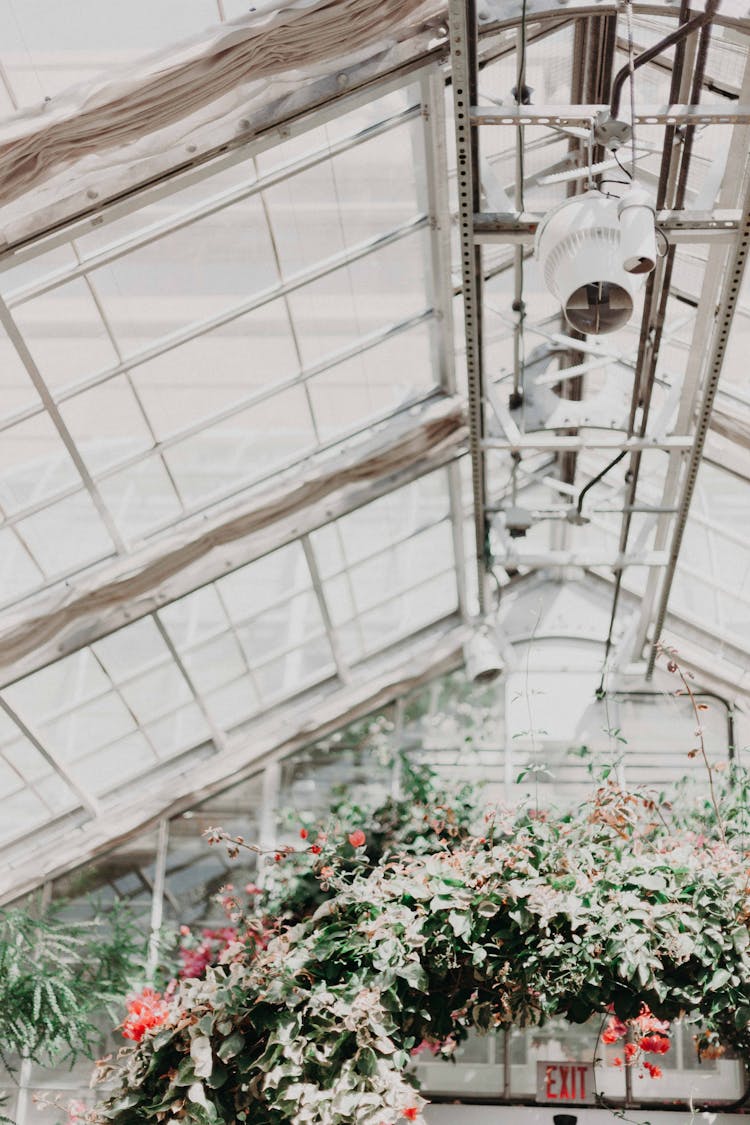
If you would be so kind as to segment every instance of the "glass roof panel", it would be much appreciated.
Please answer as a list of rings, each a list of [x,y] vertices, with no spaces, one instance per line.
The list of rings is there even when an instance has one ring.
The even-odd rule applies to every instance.
[[[50,0],[10,0],[0,8],[0,42],[3,46],[0,56],[16,106],[34,105],[76,83],[93,78],[115,65],[138,59],[146,52],[169,45],[179,38],[198,32],[220,18],[216,0],[163,0],[156,6],[148,0],[134,0],[125,7],[110,0],[78,0],[73,7],[61,7]]]
[[[448,216],[434,214],[442,154],[426,167],[432,118],[422,105],[431,76],[332,117],[328,108],[308,119],[309,128],[273,145],[270,134],[180,177],[112,218],[106,210],[67,242],[0,272],[0,288],[55,404],[47,411],[10,337],[0,340],[7,419],[0,465],[4,603],[53,584],[64,599],[114,565],[122,575],[136,551],[164,549],[240,503],[261,497],[264,482],[304,483],[312,456],[333,467],[340,443],[451,388],[442,351],[449,336],[440,237],[449,238]],[[2,696],[33,729],[61,775],[12,722],[0,756],[0,777],[10,784],[14,760],[36,761],[39,776],[18,778],[16,815],[47,818],[80,809],[79,787],[105,808],[143,792],[157,769],[185,769],[184,754],[220,754],[246,736],[247,724],[315,687],[314,698],[347,684],[367,658],[456,613],[476,575],[455,554],[462,537],[473,554],[468,458],[463,460],[464,493],[442,468],[361,507],[222,577],[197,570],[193,590],[145,618],[9,686]],[[518,497],[536,512],[528,536],[510,544],[500,512],[494,534],[505,548],[542,556],[573,542],[585,557],[613,560],[618,548],[629,461],[612,468],[586,500],[586,526],[563,523],[581,489],[610,463],[611,450],[585,447],[607,431],[626,433],[641,314],[597,355],[567,336],[535,263],[510,245],[486,247],[486,364],[498,402],[507,403],[515,363],[525,369],[527,392],[517,420],[524,432],[577,435],[585,446],[573,457],[539,454],[488,456],[489,496],[502,507]],[[53,89],[64,73],[103,67],[217,21],[222,5],[203,0],[146,14],[140,1],[125,21],[83,8],[55,40],[59,12],[45,24],[48,0],[31,0],[29,11],[7,11],[6,100],[18,89]],[[747,649],[748,604],[747,542],[742,531],[743,481],[704,464],[673,592],[673,609]],[[483,207],[542,213],[584,185],[586,157],[574,131],[525,126],[522,189],[516,194],[516,127],[503,126],[483,133]],[[666,435],[675,424],[710,254],[709,243],[679,244],[651,408]],[[570,103],[573,20],[528,46],[526,78],[536,103]],[[729,148],[719,126],[696,132],[686,206],[711,210],[722,178],[714,148]],[[750,408],[741,373],[750,303],[745,292],[718,399],[735,424]],[[481,71],[482,102],[509,105],[519,60],[509,51]],[[746,52],[717,31],[708,59],[720,82],[740,85]],[[645,125],[638,132],[638,179],[655,187],[665,128]],[[647,451],[637,501],[660,505],[669,455]],[[589,362],[581,401],[556,393],[556,373],[577,348]],[[630,551],[650,553],[659,542],[657,512],[632,512]],[[667,100],[669,56],[639,72],[639,100]],[[648,43],[674,22],[637,18],[636,38]],[[625,570],[626,591],[645,591],[648,573],[642,565]],[[500,586],[523,575],[506,549]],[[73,31],[82,14],[94,22],[84,48]],[[516,33],[482,44],[488,52],[514,45]],[[522,326],[515,308],[519,278],[527,308]],[[448,160],[452,160],[451,91],[447,90]],[[225,15],[243,14],[233,0],[223,0]],[[614,66],[627,60],[621,41]]]

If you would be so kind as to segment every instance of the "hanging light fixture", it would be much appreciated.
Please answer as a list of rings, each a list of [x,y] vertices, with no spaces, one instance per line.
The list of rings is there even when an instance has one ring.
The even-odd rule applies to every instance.
[[[641,251],[645,262],[650,247],[645,237],[644,214],[649,213],[653,228],[653,214],[640,200],[640,193],[632,192],[639,199],[626,204],[627,196],[622,200],[628,228],[628,261],[635,261],[637,268],[626,269],[623,260],[622,229],[618,199],[594,189],[564,201],[546,215],[538,227],[535,248],[547,288],[560,301],[566,319],[571,327],[586,334],[606,334],[624,326],[633,314],[635,296],[641,284],[639,274],[643,273]]]
[[[503,651],[506,646],[498,625],[486,620],[480,622],[463,646],[463,652],[466,676],[471,683],[480,684],[488,684],[497,679],[506,668],[506,659]]]

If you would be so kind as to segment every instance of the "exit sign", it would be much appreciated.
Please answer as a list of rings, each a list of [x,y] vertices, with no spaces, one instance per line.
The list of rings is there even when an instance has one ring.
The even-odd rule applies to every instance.
[[[594,1074],[593,1065],[584,1063],[554,1062],[537,1062],[536,1102],[548,1104],[596,1104]]]

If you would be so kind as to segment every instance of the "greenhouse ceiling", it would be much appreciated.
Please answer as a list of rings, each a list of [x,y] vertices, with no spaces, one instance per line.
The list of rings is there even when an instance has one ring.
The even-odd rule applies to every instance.
[[[745,1],[725,0],[706,25],[637,68],[619,108],[636,123],[621,158],[592,133],[592,121],[609,107],[613,76],[706,5],[544,0],[431,3],[318,0],[248,6],[235,0],[77,4],[73,12],[48,0],[10,0],[0,15],[0,322],[0,517],[0,761],[4,895],[63,869],[317,736],[456,666],[477,614],[508,614],[514,588],[581,582],[609,607],[597,637],[602,673],[648,677],[657,641],[676,644],[703,684],[741,705],[750,694],[747,639],[750,632],[750,397],[743,350],[750,342],[750,303],[744,271],[750,228],[750,14]],[[533,236],[544,214],[597,179],[616,183],[631,171],[656,202],[660,255],[627,325],[611,336],[581,335],[567,327],[533,256]],[[556,626],[576,646],[581,634],[580,607]]]

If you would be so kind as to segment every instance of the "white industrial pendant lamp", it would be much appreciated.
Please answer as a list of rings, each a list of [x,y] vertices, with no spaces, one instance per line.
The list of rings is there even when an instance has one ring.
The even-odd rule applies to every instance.
[[[655,267],[655,209],[643,189],[633,188],[619,199],[594,189],[564,201],[546,215],[537,230],[535,248],[547,288],[560,302],[566,319],[572,328],[586,334],[606,334],[624,326],[633,314],[634,298],[645,274]]]

